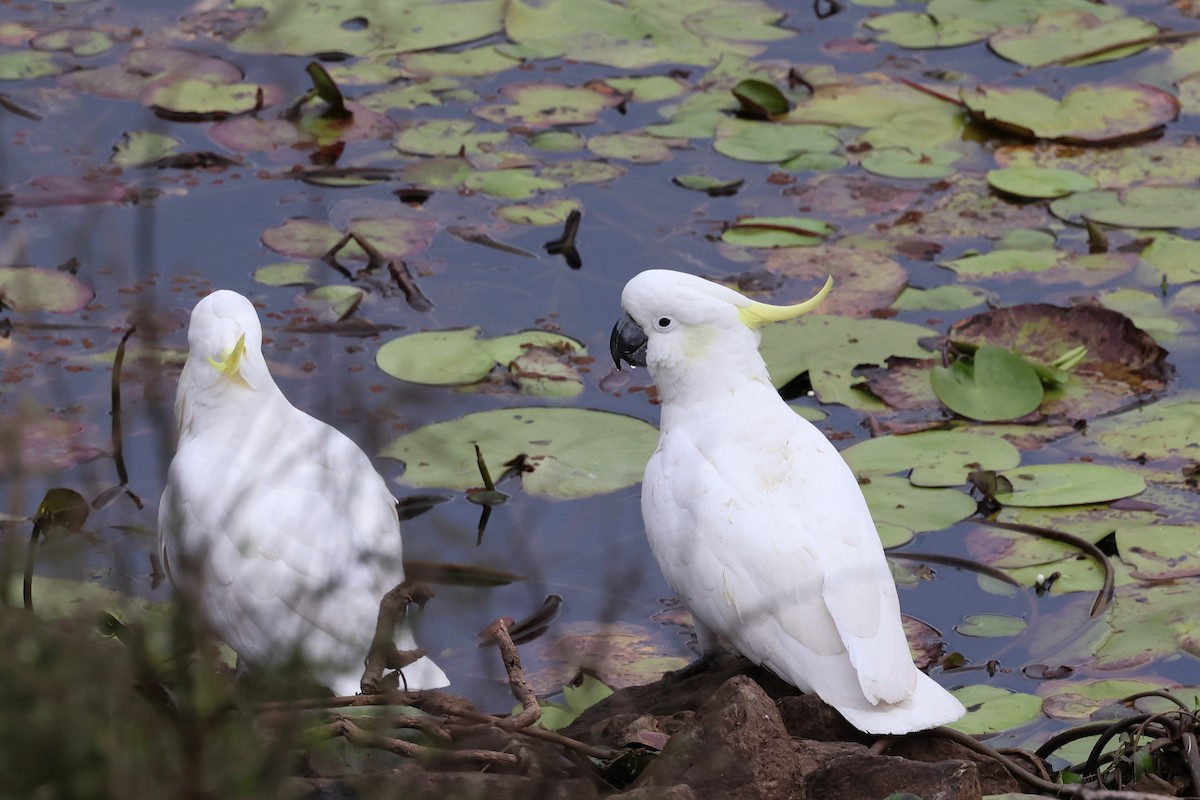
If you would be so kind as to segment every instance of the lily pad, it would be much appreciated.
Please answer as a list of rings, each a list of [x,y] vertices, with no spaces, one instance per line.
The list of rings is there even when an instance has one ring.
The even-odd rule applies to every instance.
[[[1117,544],[1121,559],[1132,567],[1134,577],[1149,580],[1170,580],[1180,578],[1200,576],[1200,525],[1163,525],[1159,524],[1117,528],[1116,532]]]
[[[668,140],[637,132],[599,135],[589,138],[586,146],[589,151],[600,157],[624,160],[642,164],[657,163],[671,159],[672,155]]]
[[[478,444],[493,464],[503,464],[523,454],[528,471],[522,473],[523,488],[530,493],[561,498],[583,498],[607,493],[640,482],[645,465],[657,442],[658,432],[653,426],[633,417],[588,409],[541,407],[491,410],[470,414],[455,420],[430,425],[401,436],[384,448],[380,455],[405,462],[406,470],[400,481],[410,487],[466,490],[479,485],[479,475],[473,447]]]
[[[1164,280],[1171,284],[1182,284],[1200,281],[1200,242],[1169,234],[1155,234],[1153,240],[1141,253],[1141,258],[1155,269],[1154,282],[1159,283]]]
[[[1045,13],[1027,30],[1009,28],[995,33],[989,40],[989,48],[1002,57],[1025,66],[1038,67],[1060,62],[1070,66],[1080,66],[1127,57],[1150,47],[1150,41],[1142,41],[1159,33],[1158,27],[1146,21],[1132,17],[1104,18],[1085,11],[1067,9]],[[1127,47],[1112,47],[1125,42],[1135,42]]]
[[[429,220],[398,215],[388,217],[351,220],[348,229],[368,240],[379,253],[388,259],[401,259],[424,250],[428,245],[436,226]],[[345,235],[326,221],[303,218],[291,218],[281,225],[262,232],[262,242],[277,253],[295,258],[322,259]],[[338,252],[339,258],[367,259],[367,255],[356,243],[350,242]]]
[[[468,120],[432,120],[412,123],[396,135],[393,145],[398,151],[420,155],[436,156],[475,155],[494,149],[509,137],[505,131],[487,132],[474,132],[476,124]]]
[[[376,363],[384,372],[400,380],[429,385],[452,385],[473,383],[483,379],[499,364],[507,364],[520,356],[530,347],[552,347],[580,353],[586,352],[582,343],[562,335],[540,330],[533,330],[487,339],[478,338],[481,330],[478,326],[464,329],[415,333],[392,340],[381,347],[376,355]]]
[[[968,418],[990,422],[1017,419],[1037,410],[1044,396],[1044,389],[1035,369],[1029,362],[1007,349],[985,345],[977,349],[973,356],[960,358],[948,367],[934,366],[930,374],[931,386],[943,404],[956,413]]]
[[[487,172],[477,172],[470,175],[465,179],[464,184],[467,188],[505,199],[520,200],[529,198],[540,192],[563,188],[563,184],[555,180],[536,176],[530,169],[506,169]]]
[[[799,217],[744,217],[731,225],[722,233],[722,240],[729,244],[745,247],[763,248],[813,246],[821,243],[824,238],[835,232],[835,227],[825,222],[815,219]]]
[[[923,310],[940,311],[969,309],[984,304],[990,295],[984,290],[970,286],[944,285],[926,289],[906,287],[893,302],[891,307],[900,310]]]
[[[921,339],[937,334],[932,330],[921,326],[891,320],[846,318],[827,315],[815,315],[772,325],[764,329],[760,348],[776,387],[781,387],[806,372],[817,397],[824,403],[841,403],[854,407],[881,407],[878,401],[852,387],[863,381],[852,373],[859,365],[883,365],[892,356],[915,358],[929,357],[930,353],[920,343]]]
[[[946,177],[954,173],[952,165],[961,158],[963,154],[949,150],[933,148],[886,147],[873,150],[861,160],[861,165],[864,170],[885,177],[905,179],[934,179]]]
[[[1040,718],[1042,702],[1040,698],[1029,694],[1013,692],[1002,688],[985,684],[973,684],[952,692],[967,709],[966,716],[946,726],[973,736],[1002,732],[1028,724]]]
[[[1043,710],[1050,718],[1058,719],[1088,721],[1101,709],[1111,709],[1114,715],[1127,713],[1123,707],[1117,707],[1119,699],[1135,694],[1153,691],[1172,691],[1173,685],[1168,681],[1095,679],[1083,680],[1074,679],[1069,681],[1048,681],[1038,688],[1038,694],[1044,697]],[[1149,697],[1138,699],[1138,705],[1141,709],[1162,713],[1177,710],[1177,706],[1164,698]]]
[[[1019,197],[1032,198],[1057,198],[1076,192],[1084,192],[1096,189],[1098,185],[1094,179],[1069,170],[1031,167],[1012,167],[1004,169],[988,171],[987,177],[990,185],[1001,192]]]
[[[1002,470],[1017,466],[1021,456],[1016,447],[1002,438],[965,432],[925,431],[911,434],[880,436],[855,444],[841,453],[857,474],[864,476],[906,472],[912,485],[924,487],[950,487],[966,484],[969,471],[984,469]]]
[[[1027,360],[1047,365],[1079,346],[1086,348],[1086,354],[1065,383],[1048,389],[1040,410],[1043,415],[1063,415],[1072,419],[1092,418],[1118,410],[1137,402],[1138,396],[1160,391],[1173,372],[1165,353],[1148,334],[1139,330],[1124,316],[1107,309],[1086,305],[1065,309],[1047,304],[1022,304],[975,315],[956,323],[949,331],[949,339],[976,345],[991,345],[1020,353]]]
[[[864,495],[887,546],[896,546],[911,537],[913,533],[944,530],[974,513],[978,507],[976,501],[962,491],[946,488],[925,488],[914,486],[905,478],[886,476],[875,476],[862,486]],[[889,526],[907,533],[900,542],[887,536]]]
[[[1015,468],[1000,473],[1012,486],[1012,492],[997,492],[995,499],[1004,505],[1030,507],[1064,506],[1106,502],[1136,495],[1145,490],[1147,482],[1139,475],[1124,468],[1090,463],[1073,463],[1069,464],[1042,464]]]
[[[1005,614],[971,614],[964,617],[963,622],[955,626],[955,631],[961,635],[973,637],[1010,637],[1019,635],[1025,631],[1026,627],[1025,620]]]
[[[904,11],[881,15],[870,19],[863,24],[868,28],[878,33],[878,39],[908,48],[923,49],[956,47],[983,40],[997,28],[994,24],[985,20],[977,20],[966,17],[937,18],[928,13]]]
[[[580,209],[580,202],[570,197],[538,204],[514,204],[501,207],[495,211],[496,215],[508,222],[519,224],[543,226],[558,225],[566,221],[571,212]]]
[[[501,125],[519,124],[534,127],[547,127],[559,125],[581,125],[596,122],[599,113],[620,103],[621,97],[615,93],[598,91],[584,87],[574,87],[549,83],[507,85],[501,89],[501,94],[514,102],[508,105],[500,104],[483,106],[475,109],[473,113],[482,118]]]
[[[190,78],[184,80],[155,83],[146,89],[139,98],[142,103],[152,107],[161,114],[174,118],[189,120],[221,119],[228,116],[252,112],[276,103],[281,99],[281,91],[278,86],[248,83],[212,83],[202,80]]]
[[[1083,220],[1122,227],[1159,229],[1200,227],[1200,191],[1190,186],[1144,186],[1121,190],[1099,190],[1075,194],[1055,201],[1050,206],[1051,212],[1064,221],[1079,223]]]
[[[1136,408],[1119,415],[1093,421],[1089,427],[1089,438],[1102,451],[1130,459],[1170,459],[1178,463],[1200,461],[1200,401],[1193,395],[1183,395],[1143,407]]]
[[[70,273],[35,267],[0,267],[0,304],[18,313],[44,311],[62,314],[73,313],[80,310],[92,300],[94,292]]]
[[[1175,119],[1179,113],[1179,101],[1167,91],[1140,84],[1082,84],[1076,86],[1060,101],[1033,90],[1013,87],[983,86],[960,89],[960,97],[973,117],[1019,135],[1082,144],[1112,143],[1145,134]]]
[[[828,126],[789,124],[732,118],[725,118],[716,124],[713,148],[726,157],[748,162],[769,163],[783,162],[804,153],[832,153],[842,145]]]
[[[814,289],[832,275],[836,289],[821,303],[822,314],[852,317],[870,317],[874,311],[891,305],[903,289],[907,280],[907,271],[891,258],[874,250],[820,244],[812,247],[776,249],[768,254],[765,265],[770,272],[800,281],[791,281],[797,291],[810,286]],[[799,302],[812,295],[795,296],[785,292],[776,292],[773,302]]]

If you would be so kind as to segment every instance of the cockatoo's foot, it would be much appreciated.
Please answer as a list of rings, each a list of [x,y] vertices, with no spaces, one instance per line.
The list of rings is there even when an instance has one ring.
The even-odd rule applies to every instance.
[[[664,673],[662,681],[665,686],[682,681],[708,671],[716,670],[738,657],[728,652],[716,651],[706,651],[699,657],[680,669]]]

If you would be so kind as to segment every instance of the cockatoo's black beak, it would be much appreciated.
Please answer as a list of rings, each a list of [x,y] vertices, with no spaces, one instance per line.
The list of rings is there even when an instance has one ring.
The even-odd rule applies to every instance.
[[[626,313],[614,326],[610,339],[610,352],[619,371],[622,360],[634,367],[646,367],[646,351],[648,339],[643,329]]]

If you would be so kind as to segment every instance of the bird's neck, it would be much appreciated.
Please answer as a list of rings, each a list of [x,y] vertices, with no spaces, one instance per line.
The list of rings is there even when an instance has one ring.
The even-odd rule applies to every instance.
[[[713,415],[725,416],[743,413],[763,413],[786,405],[772,384],[766,367],[756,350],[745,354],[740,358],[724,359],[718,363],[693,364],[679,371],[660,369],[654,377],[662,405],[662,427],[668,428],[679,419],[709,418]]]

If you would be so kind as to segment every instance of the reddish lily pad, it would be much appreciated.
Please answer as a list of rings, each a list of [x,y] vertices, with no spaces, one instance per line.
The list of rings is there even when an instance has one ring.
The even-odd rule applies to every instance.
[[[979,86],[960,90],[960,97],[974,118],[1020,135],[1081,144],[1113,143],[1143,135],[1177,118],[1180,109],[1178,99],[1166,91],[1143,84],[1082,84],[1076,86],[1060,101],[1030,89],[992,86]]]
[[[365,238],[386,258],[399,259],[423,251],[428,245],[437,226],[431,221],[397,215],[391,217],[351,220],[346,227]],[[291,218],[281,225],[264,231],[261,238],[265,245],[276,252],[294,258],[321,259],[342,239],[344,234],[327,222],[304,218]],[[351,242],[338,252],[339,257],[365,260],[368,256],[355,243]]]
[[[102,177],[88,177],[76,175],[43,175],[11,189],[11,203],[17,207],[32,208],[100,204],[118,204],[132,200],[133,192],[125,184],[112,178]]]
[[[1067,382],[1048,391],[1040,410],[1045,416],[1063,415],[1073,419],[1096,417],[1138,403],[1139,397],[1163,390],[1173,370],[1166,362],[1166,352],[1122,315],[1107,309],[1085,305],[1066,309],[1046,304],[1022,304],[985,312],[956,323],[949,331],[949,339],[977,345],[989,344],[1011,350],[1042,364],[1051,364],[1065,353],[1079,346],[1086,346],[1086,354]]]
[[[770,252],[765,263],[766,268],[772,272],[803,281],[805,285],[819,285],[826,277],[833,276],[835,289],[822,303],[821,313],[850,317],[869,317],[874,310],[888,307],[894,302],[906,285],[908,273],[896,261],[874,250],[844,248],[836,245],[817,244],[813,246],[800,248],[781,248]],[[798,302],[806,298],[794,298],[777,294],[773,302]]]
[[[239,82],[243,76],[242,71],[232,63],[217,58],[207,57],[179,50],[145,48],[131,50],[120,64],[70,72],[59,77],[58,82],[63,86],[103,97],[125,100],[137,100],[150,86],[165,85],[188,79],[200,80],[213,84],[231,84]]]

